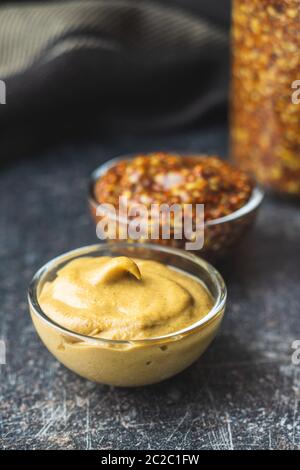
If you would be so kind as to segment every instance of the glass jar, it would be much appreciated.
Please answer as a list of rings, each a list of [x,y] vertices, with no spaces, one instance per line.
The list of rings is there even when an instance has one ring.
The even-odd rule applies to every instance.
[[[254,187],[251,197],[244,206],[228,215],[216,219],[206,220],[204,227],[204,247],[200,250],[194,251],[194,253],[212,262],[233,252],[240,242],[250,231],[255,222],[260,207],[264,196],[263,191],[258,186]],[[95,190],[97,183],[110,168],[122,161],[129,161],[137,156],[134,154],[114,158],[104,163],[94,170],[90,178],[88,194],[88,201],[91,214],[97,225],[102,219],[103,215],[98,214],[97,209],[100,203],[97,199]],[[185,249],[186,239],[178,240],[172,238],[168,240],[162,240],[161,238],[156,240],[149,240],[153,243],[163,244],[180,249]],[[121,219],[117,216],[116,221],[119,226],[123,226],[127,232],[128,231]],[[110,218],[109,211],[105,218]],[[145,241],[142,237],[139,242]],[[108,237],[107,242],[111,241]]]
[[[298,90],[300,77],[300,0],[233,0],[232,48],[233,48],[231,100],[231,151],[233,159],[243,169],[252,173],[260,183],[279,192],[300,196],[300,94]]]
[[[117,386],[129,387],[146,385],[162,381],[182,371],[202,355],[214,338],[220,326],[224,314],[227,295],[226,287],[222,277],[211,265],[198,257],[181,250],[153,245],[121,242],[114,244],[105,244],[83,247],[64,254],[50,261],[37,272],[31,282],[28,293],[29,307],[33,323],[38,334],[45,345],[54,356],[67,367],[83,377],[96,382]],[[42,309],[39,302],[39,295],[45,283],[50,282],[56,277],[58,271],[67,263],[85,256],[98,258],[104,256],[127,256],[135,258],[157,261],[181,271],[198,279],[210,294],[214,302],[212,309],[203,317],[189,326],[179,331],[162,336],[142,339],[116,340],[94,336],[89,336],[72,331],[52,320]]]

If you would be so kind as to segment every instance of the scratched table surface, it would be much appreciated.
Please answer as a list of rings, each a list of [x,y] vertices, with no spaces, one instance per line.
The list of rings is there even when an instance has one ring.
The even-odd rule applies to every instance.
[[[266,198],[256,228],[234,257],[218,265],[228,285],[229,299],[226,316],[219,335],[204,356],[187,370],[164,383],[137,389],[119,389],[89,382],[77,376],[56,361],[38,339],[28,314],[26,290],[33,273],[49,259],[70,249],[96,242],[96,233],[87,210],[86,198],[88,175],[98,164],[122,152],[174,148],[197,151],[226,153],[226,132],[220,128],[199,133],[191,132],[180,135],[135,140],[121,139],[117,142],[63,147],[2,169],[0,176],[1,212],[0,251],[0,296],[1,300],[0,339],[6,344],[6,364],[0,366],[0,448],[8,449],[300,449],[300,366],[292,363],[292,343],[300,337],[300,257],[300,206],[295,203]]]

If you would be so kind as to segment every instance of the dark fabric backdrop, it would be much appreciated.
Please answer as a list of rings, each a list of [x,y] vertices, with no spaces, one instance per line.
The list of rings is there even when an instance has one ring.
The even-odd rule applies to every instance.
[[[158,132],[193,125],[203,125],[209,120],[224,119],[228,87],[228,72],[229,64],[228,43],[230,16],[230,0],[225,0],[80,0],[74,1],[33,1],[5,2],[0,4],[0,79],[5,80],[7,92],[6,105],[0,105],[1,161],[24,155],[42,146],[47,146],[65,138],[96,136]]]

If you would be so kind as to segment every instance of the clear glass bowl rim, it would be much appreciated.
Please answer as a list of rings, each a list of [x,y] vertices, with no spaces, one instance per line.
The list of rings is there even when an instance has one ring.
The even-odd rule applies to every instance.
[[[199,257],[183,250],[153,244],[143,243],[116,242],[108,244],[104,243],[91,245],[72,250],[52,259],[41,267],[34,275],[28,289],[28,301],[31,308],[36,316],[49,326],[54,328],[63,334],[71,336],[82,341],[96,344],[119,345],[137,345],[157,343],[175,340],[192,333],[204,327],[218,315],[222,311],[225,306],[227,297],[227,291],[225,283],[221,275],[211,264]],[[57,323],[47,316],[40,306],[38,300],[37,292],[40,282],[45,274],[56,266],[62,263],[93,252],[109,250],[113,245],[116,249],[127,248],[142,248],[177,256],[186,259],[205,270],[216,287],[218,291],[218,296],[211,310],[201,319],[182,330],[162,336],[143,339],[121,340],[114,340],[80,334],[68,329]],[[204,281],[200,280],[205,286]]]
[[[230,222],[238,219],[256,210],[262,202],[265,194],[261,187],[256,184],[249,199],[246,204],[239,209],[225,216],[218,218],[206,221],[204,225],[208,227]],[[94,186],[98,179],[102,176],[112,167],[120,161],[131,160],[136,157],[140,153],[132,153],[115,157],[98,166],[90,175],[89,190],[89,201],[92,206],[96,210],[99,204],[94,195]],[[199,153],[167,151],[169,152],[186,156],[201,156],[201,154]],[[150,154],[155,152],[149,152]]]

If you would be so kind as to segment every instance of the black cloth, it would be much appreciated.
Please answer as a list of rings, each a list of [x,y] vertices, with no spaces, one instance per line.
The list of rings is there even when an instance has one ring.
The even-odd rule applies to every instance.
[[[6,105],[0,105],[0,137],[2,145],[2,155],[19,154],[40,143],[48,144],[68,135],[135,133],[152,131],[170,130],[205,119],[208,115],[218,117],[220,107],[226,102],[228,86],[228,37],[230,2],[215,0],[176,0],[172,1],[130,0],[26,2],[5,3],[0,8],[0,78],[6,83]]]

